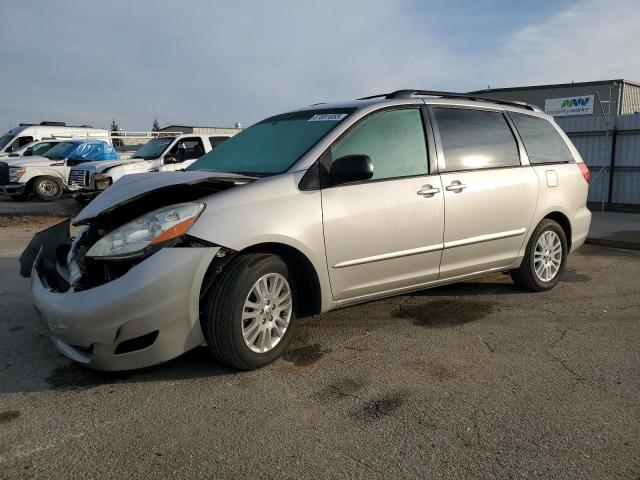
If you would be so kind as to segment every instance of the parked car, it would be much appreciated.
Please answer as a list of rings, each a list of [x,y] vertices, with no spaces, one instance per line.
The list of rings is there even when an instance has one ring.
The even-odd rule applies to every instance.
[[[183,170],[197,159],[229,138],[229,135],[182,134],[184,135],[162,136],[151,140],[140,148],[131,158],[108,162],[91,162],[80,165],[70,171],[68,183],[73,187],[80,190],[74,197],[81,203],[86,203],[125,175],[155,171],[170,171]]]
[[[71,240],[68,221],[37,234],[20,258],[22,275],[32,275],[33,302],[57,348],[71,359],[95,369],[124,370],[159,364],[205,343],[219,361],[241,369],[258,369],[279,357],[293,338],[298,318],[372,300],[498,272],[508,272],[519,287],[535,291],[549,290],[560,281],[568,255],[584,243],[592,216],[586,206],[590,174],[575,147],[550,116],[530,105],[438,92],[404,90],[348,103],[316,105],[265,119],[225,142],[183,171],[125,176],[93,201],[73,221],[82,230]]]
[[[58,199],[66,189],[71,191],[74,187],[67,184],[67,180],[71,167],[84,162],[114,160],[118,159],[118,154],[110,144],[103,140],[86,141],[82,140],[60,142],[41,156],[6,158],[0,164],[0,192],[11,196],[16,199],[25,199],[34,194],[42,200],[48,201]]]
[[[101,139],[107,141],[111,144],[110,136],[108,130],[94,128],[86,125],[80,126],[68,126],[63,122],[42,122],[38,125],[32,124],[22,124],[8,132],[0,138],[0,157],[6,157],[13,153],[17,152],[35,140],[40,140],[46,138],[57,138],[94,140]]]

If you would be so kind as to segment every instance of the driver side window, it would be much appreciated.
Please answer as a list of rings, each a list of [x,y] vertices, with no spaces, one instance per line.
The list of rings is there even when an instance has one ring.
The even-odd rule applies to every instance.
[[[198,136],[193,138],[186,138],[178,141],[170,151],[169,156],[175,158],[175,163],[179,163],[188,160],[200,158],[205,152],[202,140]]]
[[[353,128],[341,139],[331,147],[331,162],[346,155],[365,155],[369,156],[373,165],[373,180],[423,175],[428,174],[428,155],[421,113],[419,109],[412,108],[381,112],[362,121]]]

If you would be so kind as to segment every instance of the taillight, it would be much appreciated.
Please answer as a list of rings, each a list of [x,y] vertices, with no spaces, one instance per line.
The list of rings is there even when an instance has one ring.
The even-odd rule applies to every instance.
[[[582,162],[578,162],[577,165],[581,172],[584,178],[587,183],[590,183],[591,175],[591,174],[586,164]]]

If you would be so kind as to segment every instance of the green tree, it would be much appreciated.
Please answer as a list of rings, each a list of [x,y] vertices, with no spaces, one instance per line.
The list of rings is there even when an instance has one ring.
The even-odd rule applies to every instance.
[[[153,132],[156,132],[160,130],[160,125],[157,119],[158,118],[154,118],[152,129]]]
[[[118,124],[115,119],[113,117],[110,127],[111,132],[118,132],[120,129]],[[121,147],[120,146],[120,141],[118,138],[114,138],[113,133],[112,135],[112,143],[114,147],[115,148]]]

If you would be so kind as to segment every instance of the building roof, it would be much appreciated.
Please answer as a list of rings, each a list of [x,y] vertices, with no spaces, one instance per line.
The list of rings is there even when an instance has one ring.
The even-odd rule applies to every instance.
[[[640,83],[623,79],[614,79],[608,80],[582,82],[577,82],[557,84],[538,85],[513,87],[499,88],[491,88],[467,92],[476,94],[490,92],[503,92],[527,90],[541,89],[560,88],[586,86],[609,84],[616,82],[632,85],[640,87]]]

